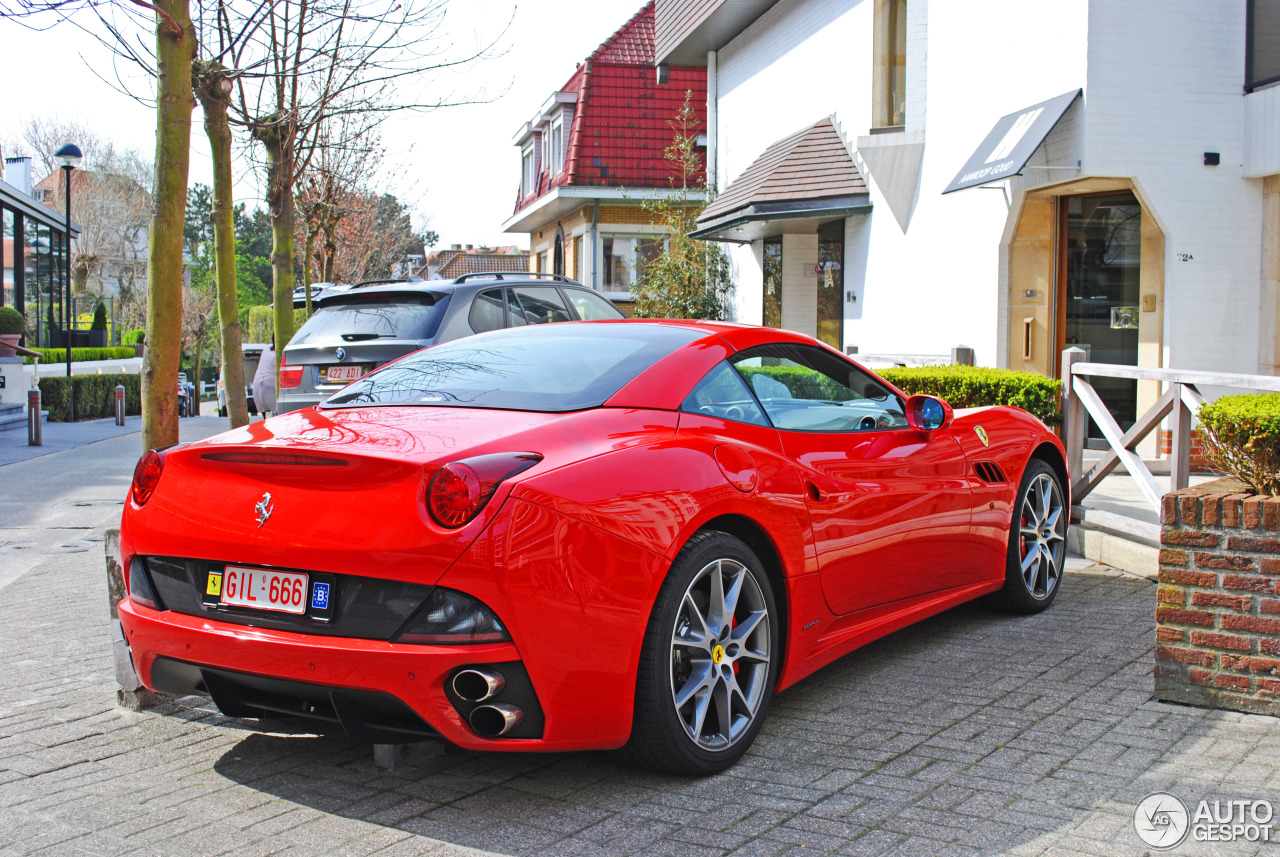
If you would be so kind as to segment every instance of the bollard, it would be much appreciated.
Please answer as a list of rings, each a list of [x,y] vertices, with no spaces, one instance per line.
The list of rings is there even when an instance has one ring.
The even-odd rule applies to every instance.
[[[117,385],[115,389],[115,425],[120,426],[125,426],[125,387],[122,385]]]
[[[28,391],[28,430],[29,434],[28,441],[30,446],[42,446],[42,421],[41,390],[37,387]]]

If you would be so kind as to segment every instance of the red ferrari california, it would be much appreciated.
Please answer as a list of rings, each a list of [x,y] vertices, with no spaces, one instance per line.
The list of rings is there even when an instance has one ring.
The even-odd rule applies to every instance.
[[[704,774],[726,769],[752,745],[774,693],[871,640],[981,595],[1005,610],[1034,613],[1050,605],[1061,581],[1069,515],[1062,444],[1036,417],[1009,407],[953,411],[939,398],[905,394],[841,354],[805,336],[772,329],[704,322],[618,321],[533,326],[497,331],[424,349],[361,378],[317,406],[142,457],[123,514],[121,550],[130,595],[118,608],[135,668],[146,687],[170,693],[206,692],[228,716],[296,715],[342,728],[355,740],[396,743],[440,738],[473,750],[548,751],[619,749],[634,762],[677,773]]]

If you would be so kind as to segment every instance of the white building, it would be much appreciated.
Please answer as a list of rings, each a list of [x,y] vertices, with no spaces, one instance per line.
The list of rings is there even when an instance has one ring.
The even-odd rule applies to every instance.
[[[700,235],[739,243],[733,251],[736,319],[797,329],[862,355],[941,355],[961,344],[975,348],[977,363],[1057,374],[1060,350],[1078,344],[1096,361],[1273,374],[1280,363],[1276,295],[1280,257],[1280,0],[1064,0],[1051,4],[998,0],[658,0],[655,18],[658,64],[707,66],[709,165],[721,194],[699,221]],[[1122,425],[1132,420],[1137,405],[1134,382],[1117,382],[1104,396]],[[834,130],[845,147],[839,159],[823,146]]]

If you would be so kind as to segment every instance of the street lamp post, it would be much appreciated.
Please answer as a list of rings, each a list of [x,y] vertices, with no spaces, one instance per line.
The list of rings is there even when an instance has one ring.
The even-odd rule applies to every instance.
[[[55,158],[64,172],[65,192],[65,244],[64,267],[65,293],[64,316],[65,325],[66,375],[68,380],[67,399],[67,422],[74,422],[74,389],[71,379],[71,365],[72,361],[71,348],[71,179],[73,170],[81,163],[82,152],[75,144],[67,143],[55,153]]]

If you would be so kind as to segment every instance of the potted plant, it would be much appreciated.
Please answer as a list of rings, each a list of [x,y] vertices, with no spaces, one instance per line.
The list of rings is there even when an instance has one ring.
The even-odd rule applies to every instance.
[[[101,348],[106,347],[108,326],[107,321],[107,310],[105,305],[102,301],[98,301],[95,308],[89,334],[89,347]]]
[[[25,321],[22,315],[14,308],[6,306],[0,308],[0,357],[12,357],[16,355],[16,348],[25,329]]]

